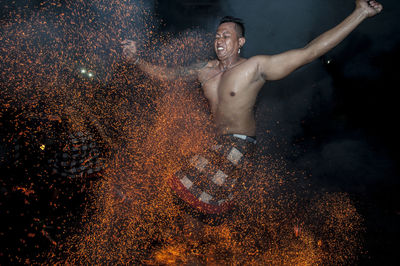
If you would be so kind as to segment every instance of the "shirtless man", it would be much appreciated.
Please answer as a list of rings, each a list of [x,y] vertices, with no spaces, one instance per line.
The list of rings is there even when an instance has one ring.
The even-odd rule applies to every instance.
[[[245,141],[255,143],[254,137],[256,132],[256,127],[253,109],[258,93],[266,81],[282,79],[298,68],[320,57],[337,45],[357,27],[366,18],[374,16],[382,11],[382,5],[375,1],[356,0],[356,6],[354,11],[338,25],[318,37],[302,48],[292,50],[276,55],[258,55],[247,59],[240,56],[240,48],[245,45],[244,28],[239,18],[225,17],[221,22],[217,30],[214,43],[214,47],[217,59],[188,67],[167,68],[153,65],[137,57],[137,50],[135,41],[127,40],[123,42],[123,54],[127,59],[152,77],[171,80],[180,77],[197,78],[201,83],[205,96],[209,101],[219,136],[233,136]],[[206,213],[219,213],[223,212],[232,195],[227,191],[211,192],[199,182],[197,187],[193,175],[188,175],[187,171],[178,178],[180,182],[178,186],[173,188],[182,199],[194,208]],[[197,156],[190,160],[193,167],[206,176],[202,178],[213,180],[213,185],[217,184],[222,186],[228,183],[232,186],[234,182],[229,183],[230,174],[224,170],[211,172],[204,169],[210,160],[202,156]],[[245,150],[235,144],[236,150],[223,151],[224,155],[234,166],[238,165]],[[189,196],[182,195],[179,190],[185,190]],[[217,193],[230,195],[218,198]]]

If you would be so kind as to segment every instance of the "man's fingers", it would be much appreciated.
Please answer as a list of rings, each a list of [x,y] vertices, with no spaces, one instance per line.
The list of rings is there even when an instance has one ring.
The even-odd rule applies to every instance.
[[[136,45],[136,42],[131,40],[125,40],[120,43],[123,45],[130,45],[128,46]]]
[[[132,58],[134,55],[130,50],[124,49],[122,53],[123,56],[127,58]]]
[[[381,4],[376,1],[367,1],[368,5],[376,10],[378,13],[382,11],[383,7]]]
[[[368,5],[374,8],[378,7],[380,4],[375,1],[368,1]]]
[[[137,50],[136,46],[136,42],[131,40],[123,40],[122,42],[121,40],[122,50],[122,54],[126,59],[131,60],[135,58],[136,56]]]

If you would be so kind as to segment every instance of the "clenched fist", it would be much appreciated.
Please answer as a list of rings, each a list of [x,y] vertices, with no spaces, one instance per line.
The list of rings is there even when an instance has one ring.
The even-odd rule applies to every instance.
[[[356,0],[356,7],[362,10],[366,13],[367,17],[371,17],[374,16],[379,13],[383,10],[383,6],[379,3],[377,1],[361,0]]]
[[[125,59],[132,62],[138,60],[137,49],[136,42],[131,40],[125,40],[121,42],[123,50],[122,49],[122,54]]]

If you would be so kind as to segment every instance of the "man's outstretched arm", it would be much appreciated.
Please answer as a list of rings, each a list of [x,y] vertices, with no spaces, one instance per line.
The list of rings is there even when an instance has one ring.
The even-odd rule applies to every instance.
[[[208,62],[203,62],[184,67],[180,66],[172,67],[168,67],[157,65],[152,64],[138,57],[137,52],[136,42],[131,40],[126,40],[121,43],[123,46],[123,55],[127,61],[139,67],[142,71],[146,73],[152,77],[162,80],[174,80],[181,77],[197,79],[198,71],[206,66]]]
[[[375,1],[360,0],[356,0],[356,7],[352,14],[335,27],[316,38],[303,48],[288,51],[280,54],[269,56],[263,55],[254,57],[257,61],[260,75],[267,80],[277,80],[285,77],[298,68],[318,58],[326,53],[338,44],[356,28],[362,21],[379,13],[383,9],[382,5]]]

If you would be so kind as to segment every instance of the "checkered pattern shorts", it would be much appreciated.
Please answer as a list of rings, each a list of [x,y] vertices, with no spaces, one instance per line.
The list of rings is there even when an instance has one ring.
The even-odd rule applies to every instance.
[[[235,193],[235,187],[240,178],[239,169],[242,170],[247,161],[249,156],[255,148],[255,139],[247,136],[234,134],[235,135],[225,135],[221,136],[216,145],[203,154],[196,154],[190,157],[186,165],[176,172],[172,178],[171,187],[178,197],[182,199],[192,207],[202,212],[210,214],[215,214],[222,213],[229,209]]]

